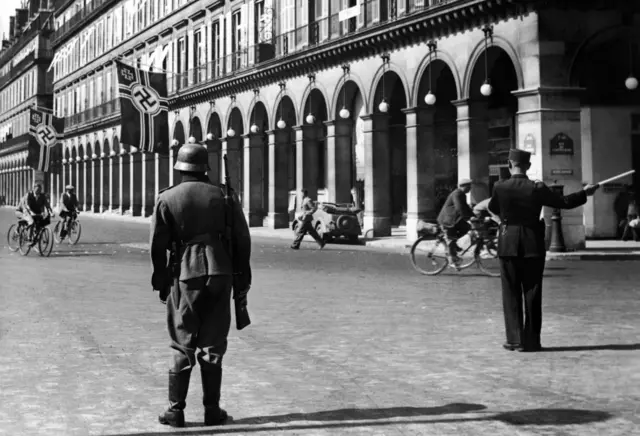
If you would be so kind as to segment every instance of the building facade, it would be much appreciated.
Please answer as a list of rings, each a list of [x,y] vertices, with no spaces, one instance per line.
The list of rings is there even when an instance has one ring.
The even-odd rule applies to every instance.
[[[567,192],[640,165],[640,105],[634,71],[638,71],[640,6],[628,1],[422,0],[198,0],[96,0],[90,3],[75,0],[55,11],[54,112],[66,118],[62,173],[50,179],[53,191],[70,182],[76,185],[85,210],[149,216],[158,191],[179,181],[172,168],[178,148],[190,139],[206,142],[210,158],[210,180],[219,182],[223,173],[221,155],[228,155],[230,175],[251,226],[287,227],[299,190],[305,188],[316,199],[348,204],[354,187],[363,200],[365,230],[372,229],[375,235],[390,235],[392,227],[406,225],[408,238],[414,238],[418,219],[434,219],[444,199],[462,177],[474,179],[471,201],[485,199],[505,166],[509,148],[522,148],[533,152],[532,177],[562,184]],[[115,58],[141,68],[168,73],[172,152],[167,157],[140,153],[134,144],[121,144]],[[579,248],[587,237],[615,236],[614,190],[601,190],[585,207],[564,213],[563,227],[568,248]]]
[[[33,0],[22,9],[16,9],[15,15],[10,17],[9,38],[3,40],[0,55],[0,196],[4,196],[7,204],[16,205],[22,197],[31,187],[35,181],[45,183],[44,173],[33,170],[26,165],[29,139],[29,108],[36,107],[51,111],[52,107],[52,79],[47,71],[53,56],[49,39],[52,29],[49,21],[55,5]]]

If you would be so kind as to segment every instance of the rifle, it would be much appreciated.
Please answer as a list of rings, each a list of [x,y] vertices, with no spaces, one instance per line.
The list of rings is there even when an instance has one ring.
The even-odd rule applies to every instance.
[[[228,163],[226,153],[223,157],[224,164],[225,178],[224,190],[225,206],[226,236],[228,247],[228,252],[232,262],[233,272],[234,275],[238,274],[237,264],[235,254],[236,249],[234,239],[233,227],[235,218],[234,215],[234,201],[230,187],[230,180]],[[245,298],[241,302],[234,297],[235,313],[237,330],[241,330],[251,324]]]

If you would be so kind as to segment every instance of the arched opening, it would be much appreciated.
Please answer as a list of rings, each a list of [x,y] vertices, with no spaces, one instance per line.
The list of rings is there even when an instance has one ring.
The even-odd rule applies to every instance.
[[[194,137],[196,141],[197,142],[201,142],[203,140],[202,135],[202,128],[200,120],[197,116],[195,116],[191,118],[189,125],[189,137]]]
[[[373,192],[374,197],[380,195],[389,203],[390,209],[391,226],[406,225],[407,203],[407,160],[406,137],[406,116],[403,110],[407,107],[407,93],[398,74],[392,71],[387,71],[381,77],[376,88],[374,96],[374,112],[382,114],[372,119],[372,128],[377,132],[386,129],[387,133],[383,143],[377,144],[377,137],[372,133],[373,152],[378,158],[373,160],[372,174],[374,178],[388,177],[389,183],[388,187],[381,186],[377,188],[382,192]],[[362,139],[356,141],[356,168],[359,174],[364,173],[366,169],[364,163],[364,131],[357,127],[356,132]],[[381,165],[387,162],[389,169],[382,170]],[[378,186],[377,182],[372,180],[370,186]],[[367,209],[369,205],[365,204],[365,214]],[[387,105],[380,105],[384,101]],[[376,206],[374,210],[380,210]],[[375,202],[370,206],[374,207]],[[377,171],[379,167],[381,171]]]
[[[582,180],[596,181],[605,177],[635,169],[635,174],[608,186],[608,190],[603,190],[583,207],[586,238],[623,238],[625,226],[620,224],[626,217],[629,202],[633,199],[640,202],[640,104],[640,90],[627,88],[633,82],[628,80],[631,75],[637,80],[640,75],[640,53],[639,34],[629,29],[619,28],[595,37],[580,50],[570,73],[570,84],[585,89],[581,95],[581,132]]]
[[[363,121],[361,117],[367,114],[363,95],[355,82],[351,80],[347,80],[340,89],[334,115],[335,123],[327,130],[327,177],[326,182],[328,189],[328,199],[340,203],[352,203],[351,189],[357,185],[356,149],[361,147],[356,142],[358,138],[357,132],[363,130]]]
[[[115,211],[122,212],[121,193],[121,185],[122,187],[120,176],[121,169],[120,158],[121,149],[118,136],[114,136],[112,149],[110,153],[110,171],[111,193],[111,198],[110,202],[111,206],[111,210]]]
[[[445,62],[439,59],[432,59],[420,79],[417,98],[418,106],[416,116],[417,132],[416,166],[417,174],[415,201],[417,205],[417,219],[435,220],[447,197],[457,187],[458,175],[458,159],[457,148],[458,144],[457,129],[457,110],[453,103],[458,97],[455,80],[451,69]],[[435,98],[435,104],[427,104],[427,96],[430,90]]]
[[[79,205],[82,210],[86,210],[85,185],[85,162],[84,158],[86,155],[84,147],[81,143],[78,147],[78,155],[76,161],[76,166],[77,170],[76,175],[76,189],[78,200]]]
[[[299,123],[303,126],[302,141],[298,141],[296,153],[298,182],[296,186],[297,190],[306,189],[312,199],[325,199],[327,195],[327,127],[326,122],[328,121],[327,102],[323,93],[317,88],[313,88],[307,97],[302,114],[305,118]],[[295,211],[290,206],[290,221],[294,218]],[[298,205],[301,200],[301,195],[298,191]]]
[[[69,148],[66,148],[64,152],[64,158],[66,162],[64,165],[64,183],[65,187],[70,184],[72,179],[71,174],[71,167],[72,169],[71,160],[71,154]]]
[[[226,151],[229,168],[229,172],[231,188],[236,192],[243,205],[245,204],[243,200],[244,196],[244,153],[243,146],[244,124],[242,115],[238,107],[232,107],[227,124],[226,138]]]
[[[269,164],[269,219],[271,228],[284,228],[289,226],[289,215],[288,211],[291,195],[295,196],[296,186],[296,167],[297,163],[296,154],[296,133],[293,127],[297,124],[296,109],[290,97],[284,94],[278,103],[275,109],[273,122],[275,127],[273,140],[270,144],[267,156]]]
[[[221,137],[223,136],[221,123],[219,115],[217,113],[213,112],[209,118],[207,130],[207,139],[206,141],[209,159],[209,164],[210,170],[208,173],[209,180],[213,183],[217,185],[221,183]]]
[[[512,92],[518,89],[518,80],[514,65],[509,55],[501,47],[491,46],[478,58],[471,77],[469,95],[471,103],[469,107],[469,117],[473,119],[479,119],[478,128],[474,128],[474,122],[470,126],[470,162],[465,164],[470,166],[469,172],[474,184],[471,194],[471,204],[476,203],[490,196],[493,186],[499,179],[501,169],[508,168],[508,157],[509,149],[516,148],[516,114],[518,107],[518,101]],[[482,86],[487,78],[492,86],[491,93],[488,97],[481,93]],[[461,162],[459,158],[459,167]]]
[[[111,151],[110,146],[109,140],[105,138],[103,148],[101,156],[101,183],[102,187],[101,208],[101,212],[103,212],[110,209],[111,205],[111,196],[109,180],[110,176],[110,158],[109,156]]]
[[[257,101],[251,110],[249,122],[248,143],[248,156],[249,160],[248,173],[244,171],[244,189],[249,189],[244,194],[244,209],[248,212],[249,222],[249,226],[262,226],[268,210],[269,202],[268,170],[269,158],[268,152],[269,142],[269,136],[267,132],[269,129],[269,122],[266,109],[264,105],[261,101]]]
[[[178,152],[180,147],[185,144],[185,134],[183,125],[181,121],[176,121],[174,128],[173,139],[171,147],[172,159],[172,166],[176,164]],[[180,183],[180,173],[172,168],[171,169],[173,176],[173,181],[172,183],[174,186]],[[172,144],[177,140],[177,146]]]
[[[92,145],[89,141],[86,146],[86,158],[84,164],[86,168],[85,197],[85,210],[89,211],[93,211],[93,188],[94,168],[92,156],[93,154],[93,149]]]

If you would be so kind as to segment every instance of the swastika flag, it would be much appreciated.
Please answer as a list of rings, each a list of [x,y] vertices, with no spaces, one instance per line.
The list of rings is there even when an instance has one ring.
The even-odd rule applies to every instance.
[[[119,94],[121,106],[121,142],[136,147],[141,151],[163,154],[168,154],[169,146],[167,83],[165,74],[142,71],[116,60],[118,74]]]
[[[62,153],[60,140],[61,140],[64,127],[64,120],[46,112],[35,109],[30,109],[30,125],[29,132],[33,138],[29,141],[28,150],[27,165],[34,169],[45,172],[53,172],[58,169],[52,163],[58,160]]]

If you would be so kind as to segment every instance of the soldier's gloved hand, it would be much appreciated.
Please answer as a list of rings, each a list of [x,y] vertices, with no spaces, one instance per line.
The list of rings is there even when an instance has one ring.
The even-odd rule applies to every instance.
[[[591,184],[587,184],[583,189],[588,197],[594,194],[595,192],[600,186],[599,184],[594,184],[596,185]]]
[[[152,274],[151,283],[154,290],[163,290],[171,287],[171,279],[169,275],[168,271],[164,271],[158,272],[154,271]]]

